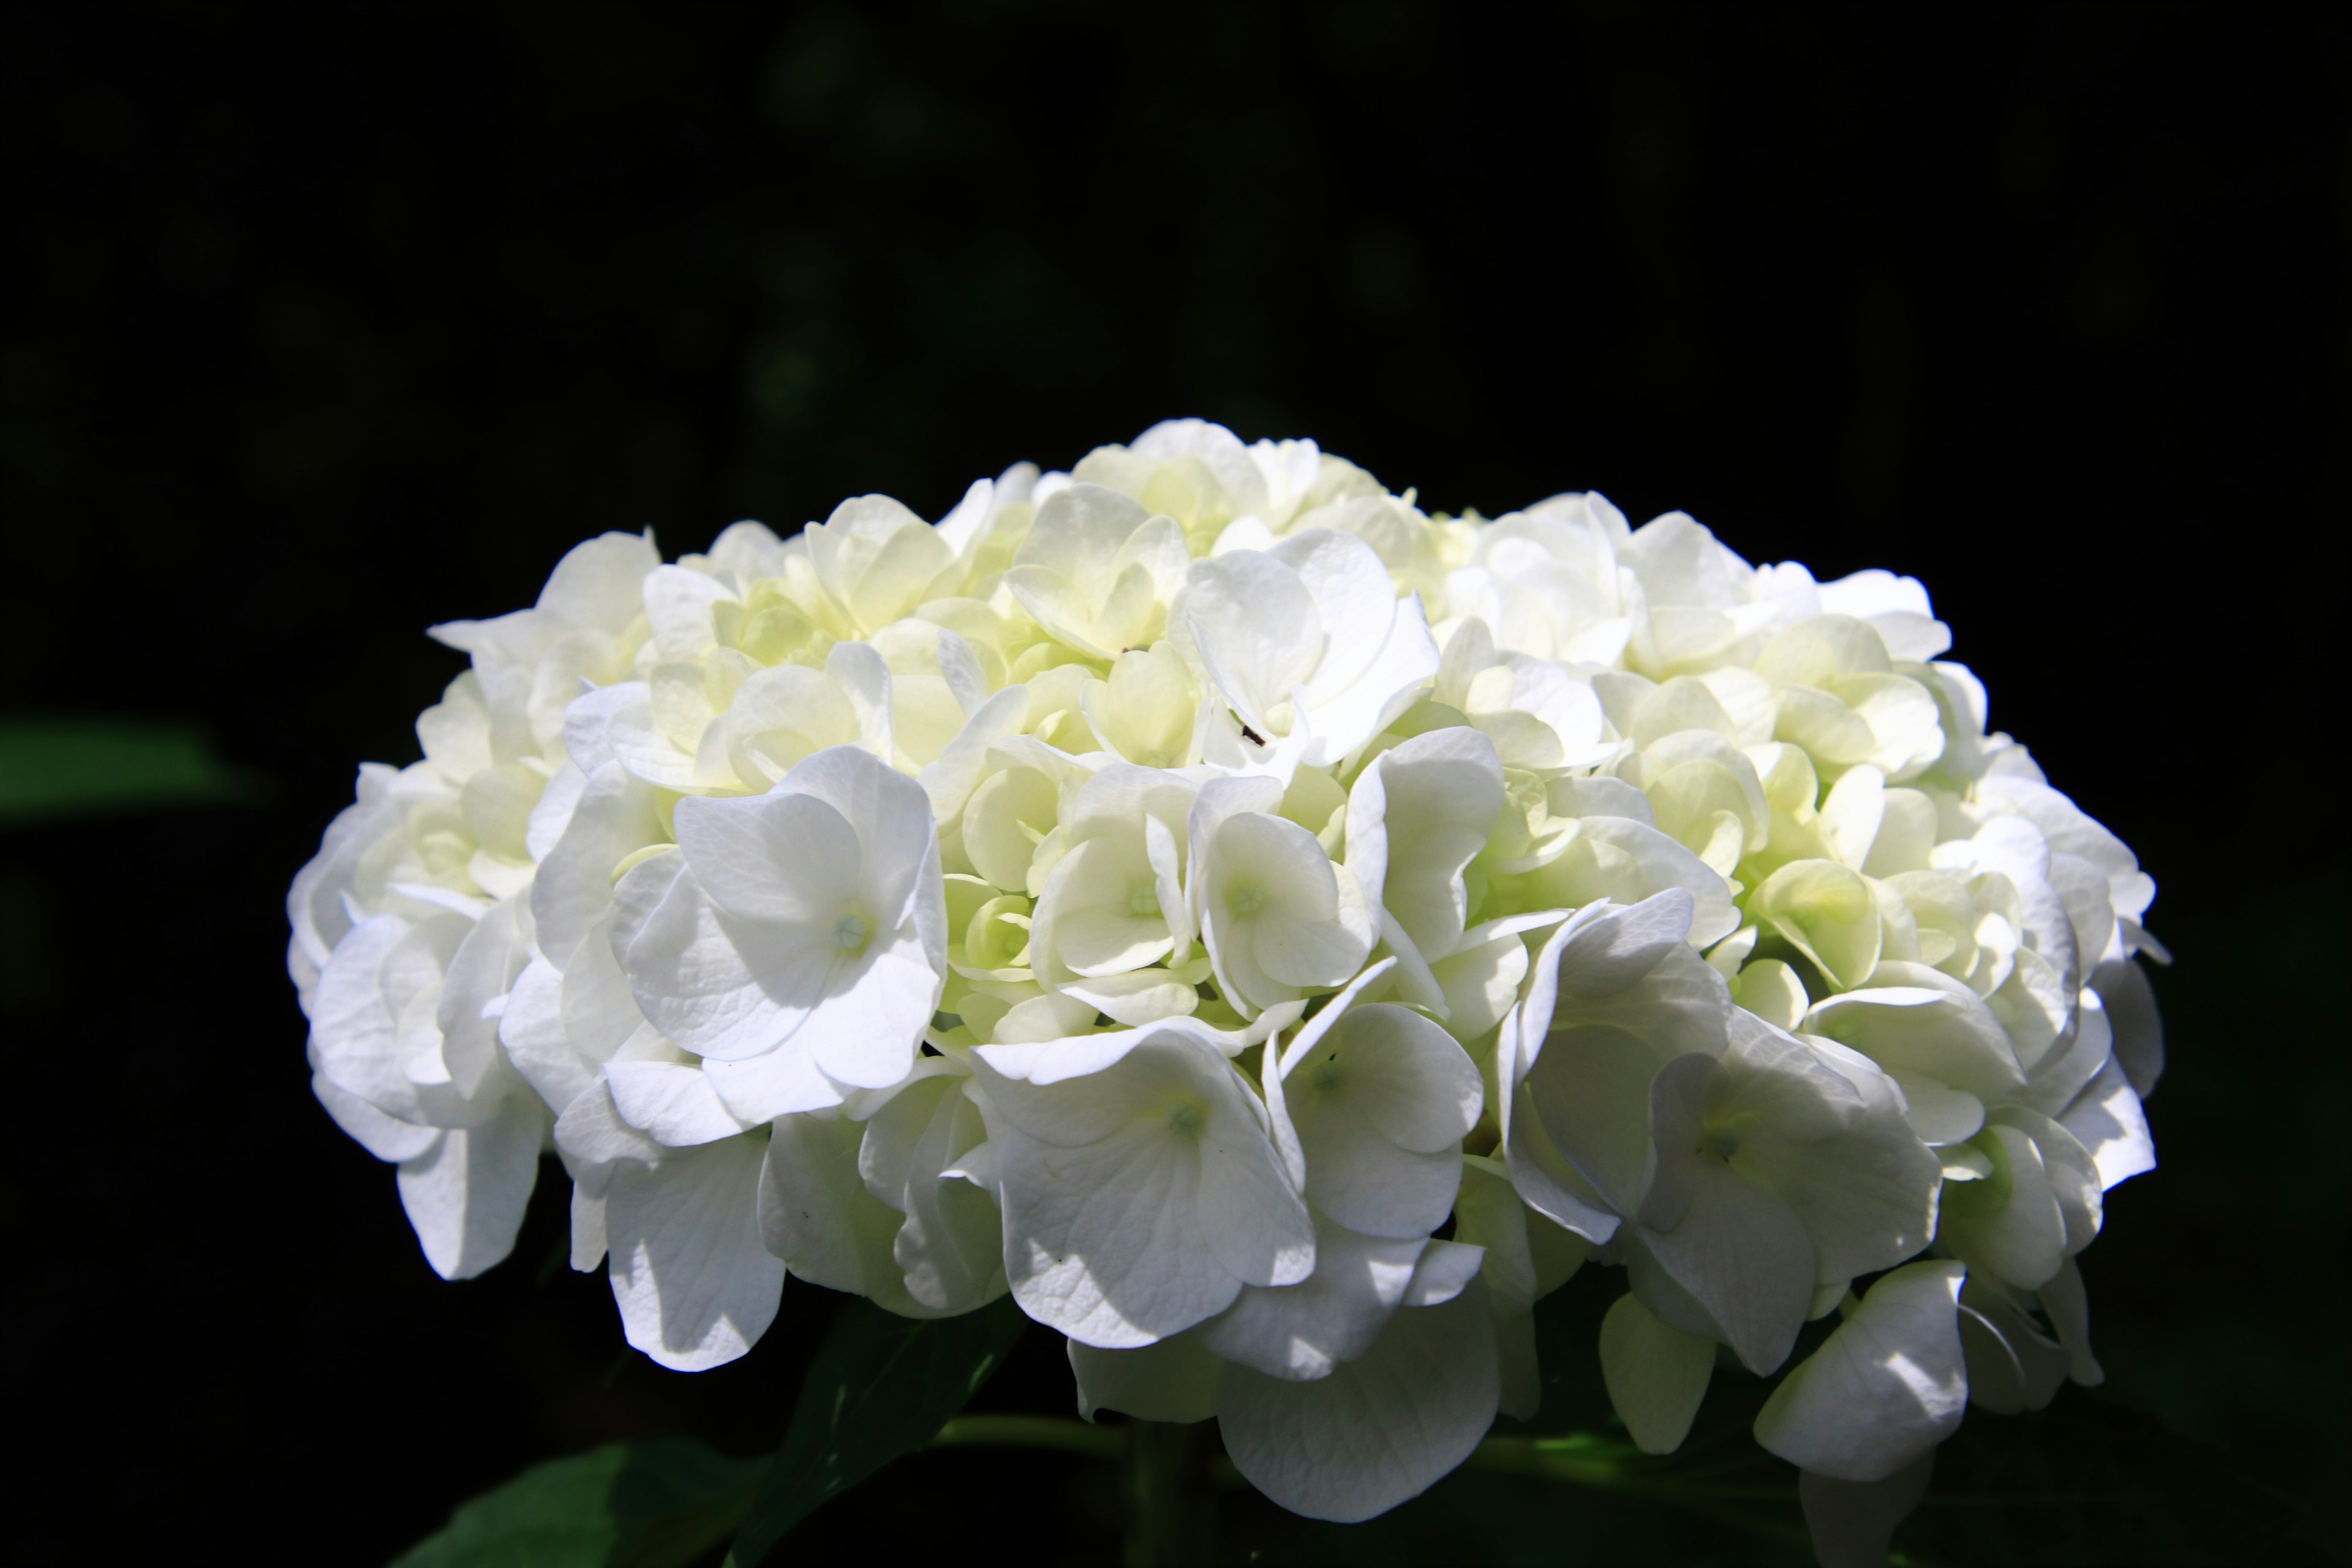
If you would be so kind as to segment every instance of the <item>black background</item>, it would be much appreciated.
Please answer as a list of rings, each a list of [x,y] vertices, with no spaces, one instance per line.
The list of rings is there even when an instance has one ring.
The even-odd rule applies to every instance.
[[[1686,508],[1749,558],[1919,574],[2009,730],[2157,876],[2174,1067],[2150,1109],[2165,1168],[2110,1194],[2108,1234],[2084,1259],[2107,1389],[2290,1497],[2312,1497],[2347,1458],[2343,772],[2324,761],[2345,710],[2326,647],[2342,628],[2352,172],[2345,27],[2170,4],[1942,11],[1898,30],[1881,8],[1567,5],[1531,14],[1408,4],[834,7],[323,4],[9,6],[0,26],[6,277],[0,291],[1,688],[8,710],[193,719],[270,786],[266,804],[0,835],[0,971],[12,1092],[1,1200],[16,1497],[0,1535],[18,1562],[218,1548],[253,1561],[380,1562],[524,1462],[636,1432],[687,1430],[745,1454],[773,1444],[829,1299],[800,1285],[752,1357],[690,1379],[625,1354],[603,1281],[541,1266],[562,1231],[561,1180],[545,1181],[513,1260],[464,1286],[430,1276],[379,1167],[310,1100],[283,947],[282,890],[365,759],[414,759],[410,720],[461,667],[422,627],[527,605],[562,548],[602,529],[652,526],[673,554],[748,514],[788,531],[848,494],[887,490],[930,517],[1017,457],[1056,468],[1177,413],[1318,440],[1436,509],[1499,511],[1564,489],[1601,488],[1635,517]],[[913,1459],[811,1522],[839,1542],[973,1552],[1009,1531],[1035,1561],[1096,1561],[1113,1548],[1105,1482],[1067,1460],[995,1454]],[[986,1397],[1009,1407],[1062,1408],[1058,1348],[1036,1333]],[[1600,1561],[1594,1502],[1571,1498],[1557,1531],[1515,1539],[1513,1562]],[[1228,1547],[1292,1541],[1270,1510],[1233,1503]],[[1690,1527],[1689,1561],[1745,1561],[1742,1537]],[[1404,1529],[1347,1538],[1373,1557],[1420,1538]]]

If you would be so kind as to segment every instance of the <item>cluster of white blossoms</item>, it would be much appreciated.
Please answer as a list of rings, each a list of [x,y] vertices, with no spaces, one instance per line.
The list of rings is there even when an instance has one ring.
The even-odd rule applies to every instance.
[[[1780,1378],[1755,1429],[1822,1497],[1907,1487],[1969,1402],[2011,1412],[2097,1377],[2075,1258],[2100,1229],[2104,1190],[2154,1163],[2140,1103],[2161,1068],[2161,1031],[2137,954],[2153,883],[2002,734],[1917,582],[1875,570],[1822,584],[1797,563],[1753,567],[1679,512],[1634,529],[1599,494],[1567,494],[1495,520],[1433,517],[1308,441],[1256,443],[1182,420],[1053,474],[1016,466],[931,525],[887,497],[856,498],[788,541],[748,521],[672,564],[646,540],[609,533],[571,552],[530,610],[435,629],[472,663],[418,722],[424,762],[368,768],[289,900],[317,1096],[351,1136],[388,1163],[432,1267],[459,1279],[506,1256],[547,1149],[571,1175],[573,1267],[607,1268],[629,1342],[666,1366],[698,1370],[740,1356],[772,1322],[788,1272],[918,1318],[961,1313],[1003,1295],[1067,1338],[1082,1411],[1219,1424],[1233,1462],[1275,1501],[1313,1517],[1361,1520],[1421,1491],[1539,1396],[1531,1309],[1587,1262],[1624,1269],[1597,1348],[1617,1412],[1644,1449],[1677,1447],[1720,1360]]]

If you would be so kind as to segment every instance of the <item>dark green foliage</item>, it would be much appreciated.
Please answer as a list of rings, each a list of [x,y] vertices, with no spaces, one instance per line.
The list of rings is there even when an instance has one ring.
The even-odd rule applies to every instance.
[[[457,1508],[447,1526],[398,1559],[394,1568],[682,1568],[711,1550],[740,1521],[759,1483],[761,1461],[730,1458],[689,1438],[660,1437],[617,1444],[532,1467],[511,1481]]]
[[[75,718],[0,715],[0,827],[130,810],[249,802],[258,794],[258,781],[223,762],[192,726],[104,717]]]
[[[831,1497],[855,1485],[881,1466],[925,1443],[961,1409],[1002,1363],[1028,1321],[1009,1297],[961,1317],[924,1321],[898,1318],[862,1299],[845,1300],[807,1376],[784,1441],[728,1560],[740,1568],[754,1568],[793,1525]]]
[[[671,1437],[614,1445],[538,1466],[457,1509],[446,1527],[398,1559],[394,1568],[677,1568],[698,1561],[740,1527],[727,1562],[751,1568],[808,1513],[893,1459],[929,1442],[999,1367],[1027,1322],[1008,1298],[960,1318],[906,1320],[855,1297],[843,1300],[810,1368],[780,1451],[772,1459],[730,1459],[691,1439]]]

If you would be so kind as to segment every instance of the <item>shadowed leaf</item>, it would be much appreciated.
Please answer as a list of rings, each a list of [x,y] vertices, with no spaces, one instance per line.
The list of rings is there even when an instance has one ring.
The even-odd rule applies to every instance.
[[[860,1298],[845,1300],[811,1368],[784,1443],[727,1561],[733,1568],[754,1568],[802,1518],[891,1460],[929,1442],[1003,1362],[1027,1322],[1009,1296],[960,1317],[923,1321],[899,1318]]]
[[[251,800],[259,793],[257,780],[220,759],[193,727],[107,717],[0,716],[0,826],[173,805],[226,805]]]
[[[764,1460],[729,1458],[691,1439],[667,1436],[614,1445],[532,1467],[513,1479],[457,1507],[447,1526],[399,1557],[393,1568],[681,1568],[709,1552],[739,1524],[755,1491]]]

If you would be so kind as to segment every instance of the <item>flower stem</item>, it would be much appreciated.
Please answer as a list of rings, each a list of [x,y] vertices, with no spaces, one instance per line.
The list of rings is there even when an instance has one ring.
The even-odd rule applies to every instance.
[[[1125,1519],[1125,1568],[1191,1568],[1213,1561],[1215,1537],[1215,1492],[1207,1481],[1205,1425],[1137,1421],[1125,1427],[1126,1442],[1122,1479]]]
[[[930,1441],[928,1447],[1017,1447],[1057,1450],[1099,1459],[1118,1460],[1127,1447],[1120,1427],[1098,1426],[1068,1418],[1023,1415],[965,1415],[950,1419]]]

